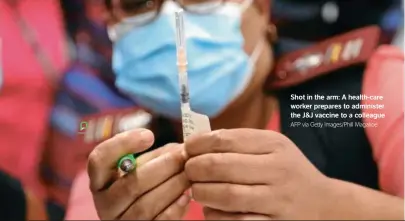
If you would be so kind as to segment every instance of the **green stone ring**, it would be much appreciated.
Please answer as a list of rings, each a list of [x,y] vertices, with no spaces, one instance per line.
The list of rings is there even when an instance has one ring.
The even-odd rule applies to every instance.
[[[136,168],[136,159],[133,154],[129,154],[124,156],[118,161],[117,167],[121,169],[122,171],[126,173],[130,172]]]

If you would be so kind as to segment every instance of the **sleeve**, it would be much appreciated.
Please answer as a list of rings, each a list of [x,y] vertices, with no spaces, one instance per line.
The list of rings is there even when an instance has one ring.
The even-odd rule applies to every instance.
[[[0,220],[10,220],[21,221],[26,220],[26,206],[27,208],[26,202],[25,193],[20,182],[14,179],[5,173],[0,170],[0,203],[1,207],[0,212]]]
[[[364,119],[364,123],[374,123],[376,127],[366,127],[366,133],[372,147],[374,158],[378,166],[380,186],[384,192],[404,198],[404,103],[404,56],[401,50],[393,46],[381,46],[370,59],[364,77],[362,93],[366,95],[376,95],[383,96],[383,101],[372,101],[370,100],[362,101],[362,104],[384,104],[383,110],[363,110],[363,113],[375,113],[377,112],[385,114],[385,118],[376,120],[370,119]]]

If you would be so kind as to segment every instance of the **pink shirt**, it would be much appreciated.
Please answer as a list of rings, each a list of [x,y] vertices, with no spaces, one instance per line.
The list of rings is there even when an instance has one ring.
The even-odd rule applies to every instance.
[[[0,38],[2,42],[1,61],[3,73],[3,82],[0,87],[0,168],[21,180],[23,184],[34,188],[37,192],[41,190],[38,176],[39,170],[38,166],[43,149],[47,130],[49,112],[52,105],[53,95],[48,82],[44,76],[43,69],[29,45],[23,38],[19,27],[12,16],[9,6],[2,0],[0,4]],[[46,52],[54,65],[60,73],[67,62],[64,28],[58,0],[21,0],[19,7],[20,12],[31,28],[35,29],[37,37],[42,47]]]
[[[379,168],[379,172],[380,184],[383,191],[404,198],[404,112],[403,108],[404,96],[403,90],[404,74],[404,56],[401,50],[391,46],[383,46],[378,49],[370,60],[366,70],[363,82],[363,94],[384,96],[384,101],[379,103],[385,105],[385,110],[386,118],[383,120],[378,120],[379,126],[374,128],[368,127],[366,131],[373,149],[374,156]],[[88,219],[94,220],[98,218],[89,188],[89,179],[85,170],[77,178],[73,187],[69,206],[67,212],[66,220]],[[191,202],[190,208],[185,220],[203,220],[203,216],[201,206],[195,202]],[[279,131],[280,125],[280,117],[277,111],[273,116],[271,121],[268,125],[269,130]]]
[[[367,127],[366,132],[367,136],[373,148],[374,158],[378,165],[380,186],[386,192],[393,195],[404,197],[404,85],[404,56],[403,51],[396,47],[392,46],[381,46],[369,62],[363,82],[362,94],[383,96],[383,101],[366,101],[361,104],[384,104],[383,112],[386,116],[384,120],[378,120],[366,119],[363,123],[378,123],[378,127]],[[367,114],[367,111],[362,112]]]

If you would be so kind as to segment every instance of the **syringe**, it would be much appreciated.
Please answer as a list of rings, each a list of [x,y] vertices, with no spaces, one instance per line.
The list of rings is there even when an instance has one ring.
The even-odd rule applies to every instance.
[[[190,101],[188,80],[187,67],[186,43],[185,36],[184,24],[183,15],[183,10],[181,9],[175,13],[176,35],[177,61],[180,90],[181,111],[182,117],[183,137],[184,141],[189,136],[195,133],[200,132],[207,132],[211,131],[209,119],[207,116],[193,112],[190,107]]]

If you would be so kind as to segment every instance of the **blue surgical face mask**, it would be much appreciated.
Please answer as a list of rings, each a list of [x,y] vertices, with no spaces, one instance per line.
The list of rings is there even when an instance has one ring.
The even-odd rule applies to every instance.
[[[263,47],[263,42],[259,42],[251,56],[247,55],[243,49],[244,41],[241,31],[241,14],[249,4],[226,3],[217,10],[208,14],[194,14],[185,12],[184,18],[186,37],[189,87],[191,108],[196,112],[213,117],[221,113],[232,100],[242,93],[249,82],[253,74],[254,65]],[[109,30],[109,34],[115,41],[113,55],[113,68],[117,76],[116,86],[131,97],[139,104],[156,113],[176,119],[180,118],[180,95],[178,81],[178,73],[176,63],[175,27],[174,12],[180,8],[174,1],[166,1],[159,16],[152,23],[134,28],[130,26],[142,19],[147,19],[148,14],[127,19]]]

